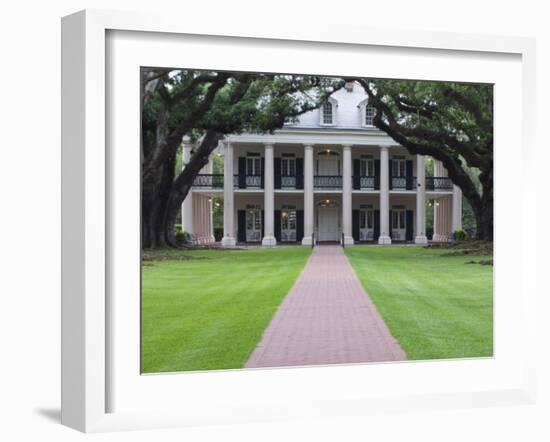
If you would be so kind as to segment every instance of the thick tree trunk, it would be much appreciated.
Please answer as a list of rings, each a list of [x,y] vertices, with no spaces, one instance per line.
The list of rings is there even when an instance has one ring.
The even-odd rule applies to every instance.
[[[209,130],[184,169],[173,182],[166,204],[165,211],[165,215],[163,218],[164,236],[167,244],[171,246],[177,247],[178,245],[175,239],[173,226],[178,212],[184,200],[187,196],[193,184],[195,177],[206,164],[208,164],[210,154],[216,147],[222,136],[216,132]]]
[[[481,206],[481,214],[480,225],[478,225],[478,238],[489,241],[493,241],[493,215],[494,217],[493,208],[493,169],[491,169],[484,171],[480,174],[480,180],[482,185]]]
[[[482,190],[480,198],[476,199],[473,203],[469,201],[475,216],[476,224],[476,239],[479,240],[493,241],[493,184],[492,169],[484,171],[480,174],[480,181],[482,185]]]
[[[165,216],[167,203],[169,198],[171,188],[175,173],[175,157],[171,157],[160,169],[156,180],[152,181],[142,182],[142,244],[143,248],[159,248],[167,246],[166,235],[163,220]]]

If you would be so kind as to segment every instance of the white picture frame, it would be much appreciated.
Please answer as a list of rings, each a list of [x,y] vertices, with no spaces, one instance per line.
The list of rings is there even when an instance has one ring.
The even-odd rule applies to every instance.
[[[527,184],[533,180],[534,158],[535,47],[533,40],[524,38],[404,31],[398,33],[368,28],[305,25],[292,31],[273,25],[251,23],[234,28],[231,23],[220,25],[199,17],[183,22],[177,17],[138,13],[86,10],[63,18],[62,25],[62,410],[62,423],[83,432],[240,422],[320,416],[350,415],[374,412],[531,403],[535,395],[535,328],[536,306],[535,269],[528,264],[528,256],[536,256],[536,242],[528,240],[527,227],[535,221],[536,191]],[[144,387],[144,398],[151,406],[114,410],[109,398],[115,387],[112,382],[113,363],[116,359],[109,337],[117,320],[109,297],[111,264],[116,258],[109,247],[116,229],[110,229],[115,198],[111,193],[117,170],[112,164],[108,147],[114,136],[106,131],[106,121],[113,117],[107,105],[109,90],[106,74],[110,55],[107,35],[114,32],[125,33],[141,32],[140,37],[183,41],[187,36],[195,41],[229,38],[247,45],[259,54],[263,43],[280,52],[289,47],[310,47],[322,52],[337,48],[351,51],[361,47],[376,51],[398,50],[403,58],[420,49],[434,58],[463,53],[482,66],[484,58],[495,55],[512,58],[520,70],[520,89],[510,99],[519,101],[520,115],[515,126],[506,128],[505,104],[495,97],[496,143],[503,146],[513,141],[520,143],[520,161],[515,164],[524,185],[511,190],[499,176],[499,168],[506,169],[506,160],[501,156],[496,159],[495,224],[495,293],[502,293],[501,302],[496,298],[495,336],[510,336],[507,313],[498,314],[498,304],[504,305],[510,290],[516,290],[521,313],[513,326],[522,329],[522,349],[511,359],[513,347],[500,353],[504,362],[500,365],[498,345],[493,361],[468,360],[426,363],[386,364],[248,371],[244,374],[220,372],[136,378]],[[373,393],[360,388],[351,396],[353,385],[342,380],[341,388],[330,388],[328,393],[312,395],[318,382],[334,385],[343,373],[350,379],[391,376],[434,383],[430,390],[407,389],[397,381],[393,390],[382,388]],[[516,246],[501,246],[497,239],[506,225],[499,217],[499,187],[513,192],[522,200]],[[190,390],[181,407],[169,400],[161,404],[162,394],[151,401],[149,396],[183,381],[185,376],[193,376],[192,384],[201,385],[214,384],[227,395],[217,408],[213,391]],[[269,404],[254,401],[253,391],[270,384],[279,389],[282,381],[308,386],[289,398],[281,397]],[[243,382],[243,397],[236,397],[226,385]],[[518,277],[512,277],[510,270],[517,255],[522,263]],[[444,377],[455,376],[464,372],[464,382]],[[495,382],[484,386],[483,382],[498,373]],[[139,118],[139,109],[129,109],[133,119]],[[432,377],[438,371],[444,374],[440,380]],[[139,182],[130,185],[139,193]],[[215,68],[227,68],[221,60]],[[251,68],[242,61],[242,70]],[[201,401],[211,403],[201,408]],[[471,382],[476,375],[480,382]]]

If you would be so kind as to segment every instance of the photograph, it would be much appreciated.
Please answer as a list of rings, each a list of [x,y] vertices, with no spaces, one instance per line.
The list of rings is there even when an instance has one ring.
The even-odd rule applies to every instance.
[[[493,313],[493,84],[290,73],[253,72],[141,66],[140,71],[141,135],[140,157],[141,161],[141,237],[140,350],[142,374],[202,371],[481,358],[494,357]]]

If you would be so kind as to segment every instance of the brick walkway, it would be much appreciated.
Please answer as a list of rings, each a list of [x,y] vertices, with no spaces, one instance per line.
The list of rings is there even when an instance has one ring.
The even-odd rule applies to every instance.
[[[359,281],[340,246],[320,246],[315,248],[303,271],[279,308],[263,335],[262,339],[245,365],[246,368],[369,362],[392,361],[406,360],[406,355],[392,335]]]

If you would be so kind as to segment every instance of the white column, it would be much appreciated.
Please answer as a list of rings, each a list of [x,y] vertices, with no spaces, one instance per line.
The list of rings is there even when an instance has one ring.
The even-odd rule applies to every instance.
[[[438,242],[446,242],[448,239],[448,230],[446,227],[446,218],[445,214],[446,210],[446,199],[444,196],[434,200],[434,228],[433,241]],[[441,161],[434,159],[434,177],[447,177],[447,172]]]
[[[213,219],[213,211],[214,201],[213,203],[214,194],[210,194],[209,203],[209,210],[210,232],[210,239],[213,243],[215,240],[214,234]],[[212,157],[209,160],[208,169],[208,173],[213,175],[214,171],[213,161]]]
[[[233,161],[233,146],[227,142],[224,149],[224,235],[222,239],[222,247],[234,247],[236,244],[236,240],[234,236],[234,206]]]
[[[344,238],[344,245],[354,245],[354,240],[352,234],[352,164],[351,145],[343,145],[343,170],[342,177],[343,181],[342,192],[342,222]]]
[[[452,231],[453,233],[458,230],[462,230],[462,193],[461,189],[457,186],[453,184],[452,207]]]
[[[427,244],[426,227],[426,223],[425,186],[425,157],[422,155],[416,155],[417,169],[416,209],[416,229],[415,244]]]
[[[389,235],[389,181],[389,160],[388,147],[382,145],[380,153],[380,236],[378,242],[380,244],[391,244],[391,238]]]
[[[193,194],[191,189],[187,195],[182,204],[182,230],[192,234],[194,233],[193,218],[194,218],[193,209]],[[191,157],[191,153],[193,145],[185,142],[182,146],[183,157],[182,160],[182,170],[189,162]]]
[[[274,148],[272,144],[265,144],[265,159],[264,182],[264,237],[261,242],[263,246],[276,246],[276,239],[274,236]]]
[[[313,192],[314,188],[314,177],[313,154],[313,145],[305,145],[304,148],[304,237],[302,240],[302,245],[312,245],[312,236],[314,229],[314,196]]]

